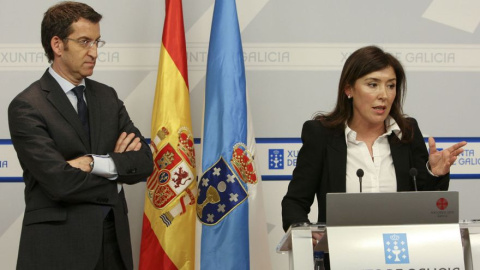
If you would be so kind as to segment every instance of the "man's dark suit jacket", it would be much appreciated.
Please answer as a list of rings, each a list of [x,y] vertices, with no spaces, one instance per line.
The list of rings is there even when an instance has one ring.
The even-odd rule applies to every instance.
[[[282,201],[282,208],[283,230],[287,230],[291,224],[302,222],[309,222],[308,215],[316,194],[318,205],[318,222],[326,222],[326,194],[346,192],[346,173],[347,151],[344,130],[337,130],[324,127],[320,121],[316,120],[305,121],[302,131],[302,139],[303,145],[297,157],[297,164],[286,194]],[[434,177],[429,174],[426,168],[426,163],[428,159],[428,152],[422,135],[415,119],[409,118],[414,134],[413,140],[409,143],[401,143],[394,133],[389,136],[389,142],[396,175],[397,191],[411,191],[416,190],[409,172],[411,168],[416,168],[418,172],[417,181],[418,190],[447,190],[449,185],[449,174],[442,177]]]
[[[47,70],[42,77],[14,98],[8,109],[9,125],[12,141],[24,172],[23,176],[25,184],[25,200],[26,206],[20,241],[17,269],[64,270],[77,270],[93,269],[98,261],[102,244],[103,214],[100,205],[110,205],[114,211],[116,231],[121,253],[127,269],[133,269],[126,200],[123,190],[118,194],[117,183],[134,184],[149,176],[153,168],[151,151],[139,131],[133,124],[123,104],[118,98],[113,88],[85,78],[86,87],[85,92],[89,113],[90,137],[86,134],[75,110],[63,90]],[[119,177],[114,181],[85,172],[70,166],[67,161],[88,154],[109,154],[115,163]],[[122,153],[113,153],[117,139],[123,131],[136,133],[142,140],[142,150]]]

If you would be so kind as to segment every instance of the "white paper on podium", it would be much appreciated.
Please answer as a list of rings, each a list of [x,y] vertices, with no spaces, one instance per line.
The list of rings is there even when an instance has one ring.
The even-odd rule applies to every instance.
[[[332,269],[417,269],[450,269],[461,270],[465,269],[459,224],[428,224],[426,225],[408,225],[368,226],[349,226],[327,227],[329,241],[330,261]]]

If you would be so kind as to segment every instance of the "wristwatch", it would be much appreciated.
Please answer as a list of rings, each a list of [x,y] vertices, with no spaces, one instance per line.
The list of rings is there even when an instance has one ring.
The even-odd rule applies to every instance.
[[[94,160],[92,157],[92,161],[88,164],[90,165],[90,169],[93,170],[94,166]]]

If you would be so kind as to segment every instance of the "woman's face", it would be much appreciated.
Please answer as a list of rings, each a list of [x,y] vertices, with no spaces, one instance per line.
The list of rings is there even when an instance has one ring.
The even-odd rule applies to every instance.
[[[370,127],[378,127],[379,125],[383,125],[385,120],[390,113],[391,107],[396,95],[396,76],[393,68],[390,66],[384,69],[370,73],[356,80],[353,86],[348,85],[345,90],[345,94],[353,99],[353,117],[349,123],[351,127],[360,125]]]

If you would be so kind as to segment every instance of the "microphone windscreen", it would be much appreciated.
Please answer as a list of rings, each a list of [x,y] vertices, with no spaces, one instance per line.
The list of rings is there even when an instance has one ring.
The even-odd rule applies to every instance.
[[[364,171],[362,169],[358,169],[356,173],[357,177],[363,177],[364,175]]]
[[[415,177],[416,177],[418,173],[416,168],[411,168],[409,172],[410,176]]]

